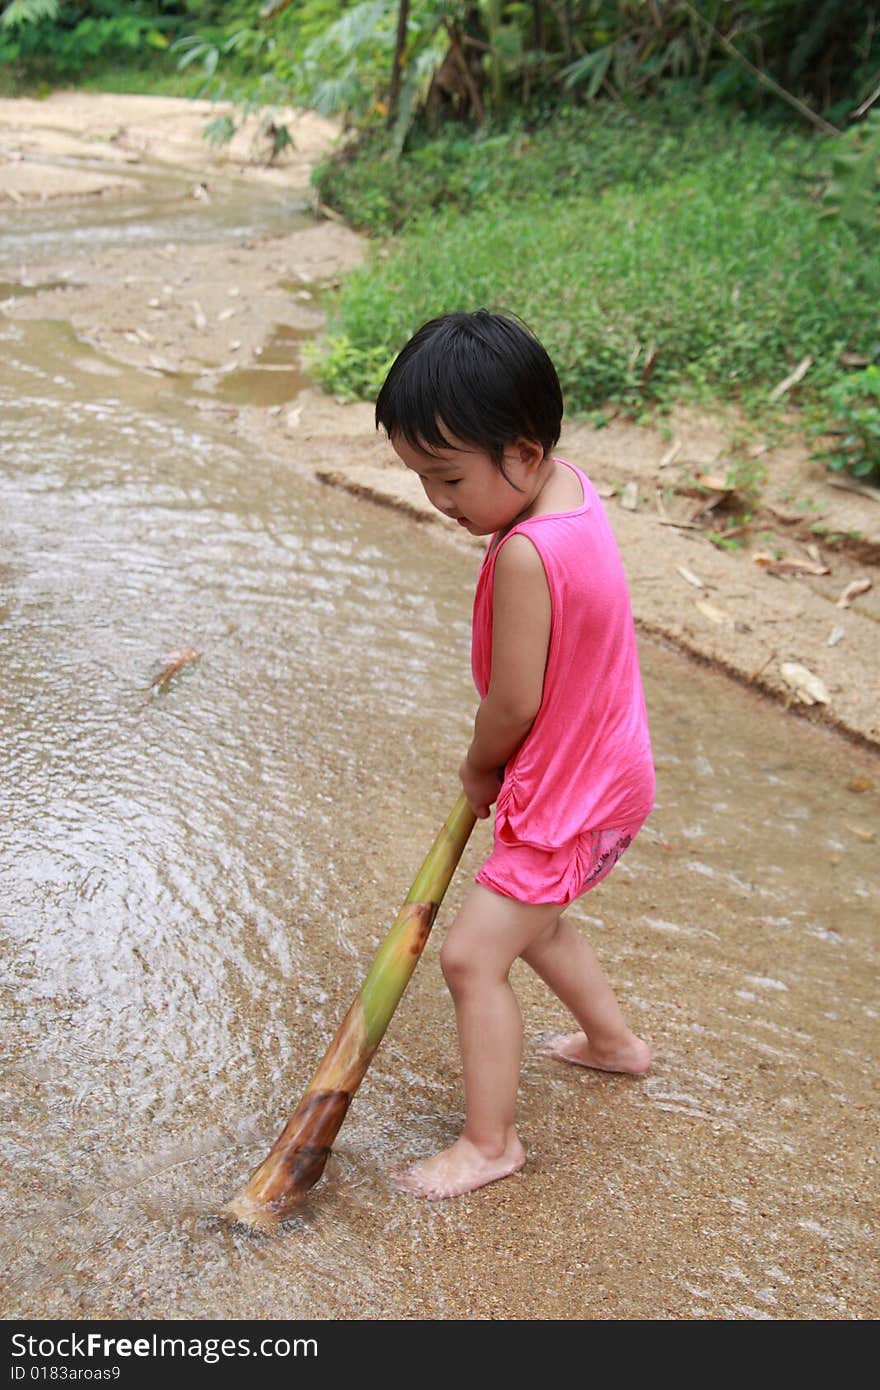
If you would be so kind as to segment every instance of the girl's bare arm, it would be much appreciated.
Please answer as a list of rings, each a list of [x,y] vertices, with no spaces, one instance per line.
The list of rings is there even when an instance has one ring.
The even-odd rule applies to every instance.
[[[459,773],[469,802],[478,815],[486,816],[497,795],[500,769],[518,749],[531,728],[541,704],[551,625],[551,602],[546,578],[539,554],[526,536],[516,535],[504,544],[496,560],[494,580],[492,664],[489,691],[477,710],[474,737]]]

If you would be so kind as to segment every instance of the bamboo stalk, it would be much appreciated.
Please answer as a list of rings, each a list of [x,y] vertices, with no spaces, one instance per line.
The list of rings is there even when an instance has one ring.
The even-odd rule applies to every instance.
[[[360,990],[298,1104],[266,1159],[256,1168],[245,1186],[223,1210],[224,1218],[252,1229],[269,1230],[295,1212],[322,1174],[336,1136],[355,1093],[368,1068],[426,944],[439,907],[475,823],[475,816],[461,793],[418,872],[397,917],[377,953]]]

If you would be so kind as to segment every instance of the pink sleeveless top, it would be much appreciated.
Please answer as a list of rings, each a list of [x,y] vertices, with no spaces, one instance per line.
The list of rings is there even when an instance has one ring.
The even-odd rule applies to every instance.
[[[603,507],[592,483],[578,468],[566,463],[582,483],[584,505],[571,511],[530,518],[514,526],[494,550],[489,546],[481,568],[473,604],[472,671],[481,700],[488,691],[491,673],[493,587],[496,557],[511,535],[524,534],[536,548],[545,570],[551,601],[551,631],[541,706],[529,734],[507,765],[496,808],[495,835],[503,841],[555,849],[587,830],[640,825],[651,809],[654,797],[654,771],[628,586],[618,547]]]

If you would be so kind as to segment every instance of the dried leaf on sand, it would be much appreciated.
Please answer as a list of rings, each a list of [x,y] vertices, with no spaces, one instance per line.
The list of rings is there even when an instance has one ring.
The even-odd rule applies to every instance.
[[[837,601],[836,606],[840,608],[848,608],[853,598],[869,590],[872,586],[872,580],[866,577],[852,581],[843,591]]]
[[[780,674],[784,682],[790,687],[801,702],[807,704],[830,704],[830,697],[826,687],[820,678],[803,665],[793,662],[785,662],[780,665]]]
[[[706,617],[715,624],[721,625],[733,621],[729,616],[716,606],[707,600],[703,599],[696,599],[695,604],[696,608]]]
[[[704,589],[706,586],[703,580],[687,567],[683,565],[679,565],[675,567],[676,571],[686,582],[699,589]]]
[[[763,552],[759,552],[753,555],[753,562],[770,573],[787,574],[825,575],[831,573],[830,568],[822,563],[794,558],[789,559],[785,558],[778,559]]]
[[[876,838],[876,832],[856,825],[847,824],[846,828],[859,839],[867,843],[872,843]]]
[[[707,489],[711,491],[724,493],[736,490],[730,486],[724,476],[700,473],[696,475],[695,482],[699,487]]]

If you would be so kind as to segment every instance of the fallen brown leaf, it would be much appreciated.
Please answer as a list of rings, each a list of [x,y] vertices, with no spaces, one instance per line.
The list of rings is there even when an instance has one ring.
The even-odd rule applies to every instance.
[[[713,510],[724,498],[725,494],[720,492],[708,497],[703,497],[692,506],[686,519],[690,523],[696,522],[697,518]]]
[[[162,668],[150,682],[150,689],[160,694],[166,693],[171,680],[187,665],[199,660],[202,654],[201,650],[185,647],[171,651],[162,659],[163,663]]]
[[[872,580],[867,577],[863,577],[852,581],[843,591],[837,600],[836,606],[840,608],[848,608],[853,598],[860,594],[869,590],[872,586]]]
[[[753,562],[770,573],[787,573],[817,575],[825,575],[831,572],[829,567],[820,563],[793,558],[789,559],[777,559],[763,552],[752,555]]]
[[[861,840],[867,843],[875,842],[876,837],[876,833],[872,831],[847,823],[846,828]]]
[[[703,580],[689,569],[683,566],[676,566],[676,572],[691,585],[699,589],[704,589],[706,586]]]
[[[862,793],[873,790],[874,784],[871,778],[865,777],[855,777],[846,782],[846,789],[855,793]]]
[[[723,531],[711,534],[707,537],[712,543],[718,546],[725,541],[744,536],[749,533],[749,524],[742,524],[738,526],[729,527]]]
[[[807,704],[830,704],[830,697],[826,687],[820,678],[800,663],[785,662],[780,665],[780,674],[784,682],[793,690],[800,701]]]
[[[706,617],[710,619],[712,622],[720,625],[731,621],[728,615],[707,600],[703,599],[696,599],[695,604],[696,608]]]

